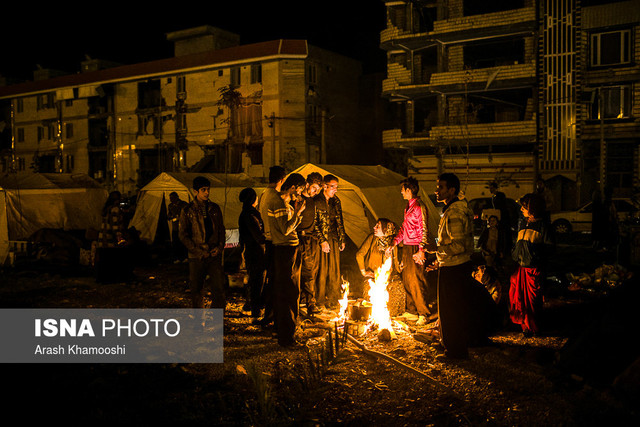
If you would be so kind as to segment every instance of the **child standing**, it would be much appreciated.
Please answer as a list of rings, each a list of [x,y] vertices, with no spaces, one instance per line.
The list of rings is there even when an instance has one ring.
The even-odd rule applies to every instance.
[[[515,323],[521,325],[523,333],[528,337],[540,332],[540,318],[543,306],[543,295],[544,269],[546,265],[546,259],[551,243],[548,227],[544,219],[545,209],[545,201],[539,194],[529,193],[520,200],[524,221],[518,233],[518,237],[513,250],[513,258],[517,265],[515,273],[511,276],[510,283],[509,299],[510,305],[509,309],[511,320]]]

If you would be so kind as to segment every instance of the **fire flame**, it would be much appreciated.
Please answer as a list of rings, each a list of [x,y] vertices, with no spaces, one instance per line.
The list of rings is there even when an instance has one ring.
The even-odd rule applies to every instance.
[[[349,284],[349,282],[344,281],[341,287],[343,291],[342,297],[339,301],[340,308],[338,316],[334,321],[344,321],[346,318],[346,313],[348,306]]]
[[[387,329],[392,330],[392,326],[391,317],[388,308],[389,294],[387,288],[392,267],[392,258],[388,257],[375,273],[374,279],[369,279],[370,288],[368,294],[370,303],[372,304],[372,312],[369,320],[381,329]]]

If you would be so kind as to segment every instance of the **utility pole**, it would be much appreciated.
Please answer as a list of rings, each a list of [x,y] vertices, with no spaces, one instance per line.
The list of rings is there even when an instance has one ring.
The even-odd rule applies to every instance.
[[[327,155],[326,132],[326,109],[322,107],[321,112],[321,164],[327,164]]]
[[[57,116],[56,123],[55,136],[57,148],[57,172],[62,174],[63,170],[63,165],[64,161],[63,154],[62,131],[62,101],[58,100],[56,103],[56,110]]]
[[[275,124],[275,114],[273,111],[270,118],[269,117],[269,122],[271,130],[271,138],[272,142],[271,151],[272,166],[274,166],[278,164],[278,160],[276,157],[276,145]]]
[[[11,130],[11,165],[10,172],[17,172],[16,161],[15,135],[15,102],[12,98],[10,105],[10,118],[11,124],[10,122]]]
[[[606,142],[604,138],[604,108],[602,90],[602,86],[598,90],[598,110],[600,122],[600,190],[602,195],[604,195],[605,182],[606,176]]]

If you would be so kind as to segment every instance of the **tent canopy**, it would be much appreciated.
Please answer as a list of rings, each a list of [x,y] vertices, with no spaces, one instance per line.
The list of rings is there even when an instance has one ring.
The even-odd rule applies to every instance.
[[[101,223],[101,209],[108,196],[108,192],[97,182],[85,174],[24,173],[2,175],[0,179],[0,262],[4,261],[8,249],[8,241],[25,240],[38,230],[46,228],[69,230],[80,230],[90,228],[99,228]]]
[[[44,228],[50,228],[68,230],[94,228],[99,228],[101,223],[101,210],[108,196],[107,190],[86,174],[20,173],[0,177],[0,187],[5,194],[6,214],[9,240],[24,240],[38,230]]]
[[[166,209],[170,203],[169,194],[175,191],[183,201],[191,202],[195,196],[192,189],[193,179],[197,176],[204,176],[211,182],[209,199],[218,204],[222,210],[225,227],[228,231],[226,239],[238,240],[233,231],[238,228],[238,218],[242,210],[242,205],[239,199],[239,193],[246,187],[254,188],[258,194],[265,188],[266,184],[260,182],[246,174],[204,173],[191,173],[163,172],[156,177],[139,191],[134,215],[130,223],[130,227],[135,227],[140,233],[140,238],[148,242],[153,242],[156,235],[163,201]]]
[[[400,226],[403,220],[403,213],[406,202],[401,196],[399,184],[405,177],[382,166],[354,165],[317,165],[309,163],[300,167],[294,171],[306,177],[310,172],[318,172],[324,176],[328,174],[335,175],[339,180],[339,187],[337,195],[341,199],[346,234],[359,247],[372,231],[372,227],[379,218],[388,218]],[[424,190],[420,188],[420,195],[428,210],[429,216],[429,230],[433,232],[434,238],[440,220],[439,211],[433,204]]]
[[[308,163],[293,171],[306,177],[310,172],[318,172],[323,175],[332,174],[339,178],[338,196],[342,202],[345,230],[350,239],[359,246],[364,242],[378,218],[387,218],[400,225],[403,219],[403,210],[406,204],[400,193],[399,184],[405,177],[381,166],[339,165],[317,165]],[[152,243],[156,236],[162,203],[168,208],[169,194],[174,191],[185,201],[193,200],[192,181],[197,176],[205,176],[211,181],[210,198],[222,208],[228,243],[238,239],[233,233],[237,232],[238,218],[243,207],[238,198],[240,191],[247,187],[252,187],[258,195],[268,186],[246,174],[183,173],[163,172],[139,191],[135,213],[129,225],[139,230],[141,239]],[[439,212],[421,188],[421,197],[429,210],[429,229],[435,233],[439,222]]]

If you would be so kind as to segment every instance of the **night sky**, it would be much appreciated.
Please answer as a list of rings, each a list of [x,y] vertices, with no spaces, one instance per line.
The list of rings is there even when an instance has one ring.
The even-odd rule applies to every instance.
[[[386,17],[382,0],[355,0],[308,2],[225,1],[221,7],[219,0],[210,2],[140,3],[134,0],[124,4],[117,2],[83,3],[80,9],[59,4],[46,8],[29,3],[2,7],[0,33],[1,46],[0,75],[11,78],[31,79],[37,65],[73,73],[78,72],[85,56],[128,64],[150,61],[172,56],[172,45],[166,39],[165,33],[203,25],[209,25],[237,33],[244,44],[283,38],[308,40],[310,44],[337,52],[363,61],[365,72],[384,72],[384,53],[379,47],[379,33],[385,27]]]

